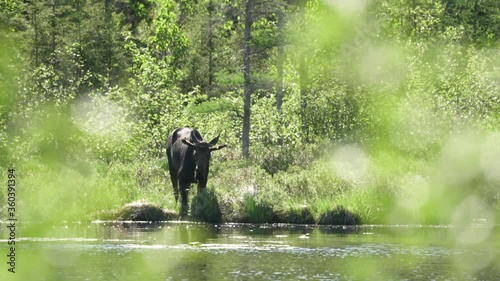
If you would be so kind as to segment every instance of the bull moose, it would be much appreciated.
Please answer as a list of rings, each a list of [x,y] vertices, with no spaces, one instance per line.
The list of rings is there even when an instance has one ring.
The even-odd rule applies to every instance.
[[[206,186],[208,178],[210,160],[212,151],[218,150],[227,146],[226,144],[215,146],[219,138],[219,134],[209,142],[204,141],[201,135],[197,130],[189,128],[176,128],[169,137],[166,144],[166,149],[170,175],[171,180],[173,187],[176,203],[178,202],[179,194],[179,185],[181,196],[181,216],[187,215],[188,209],[188,194],[190,183],[197,183],[197,190],[199,194]]]

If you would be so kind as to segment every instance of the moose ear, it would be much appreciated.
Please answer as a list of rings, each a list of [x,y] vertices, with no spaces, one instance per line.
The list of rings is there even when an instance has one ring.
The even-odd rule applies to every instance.
[[[209,142],[210,147],[211,146],[214,146],[218,142],[220,134],[218,135],[213,139]]]
[[[182,142],[187,145],[193,148],[195,148],[195,145],[186,139],[182,139]]]
[[[220,145],[217,147],[211,147],[210,150],[211,151],[219,150],[223,148],[227,147],[227,144],[222,144],[224,145]]]
[[[191,139],[192,142],[196,144],[197,143],[201,141],[203,139],[198,138],[197,133],[199,136],[199,133],[197,131],[193,130],[192,130],[190,135]]]

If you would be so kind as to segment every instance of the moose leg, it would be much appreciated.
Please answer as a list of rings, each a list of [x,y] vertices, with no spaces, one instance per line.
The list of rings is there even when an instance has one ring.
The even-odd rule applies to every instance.
[[[205,191],[207,183],[207,180],[205,176],[205,178],[201,177],[202,178],[197,179],[197,192],[199,193],[203,191]]]
[[[169,169],[170,176],[173,188],[174,195],[176,203],[177,204],[178,203],[179,191],[178,184],[179,186],[179,177],[177,171],[174,167],[172,158],[170,148],[167,148],[167,154]]]
[[[189,183],[187,182],[185,182],[181,180],[180,184],[181,202],[181,208],[180,213],[181,217],[183,216],[187,216],[188,212],[188,201]]]
[[[178,203],[179,193],[179,186],[178,188],[179,181],[177,176],[171,172],[171,180],[173,188],[174,195],[176,204]]]

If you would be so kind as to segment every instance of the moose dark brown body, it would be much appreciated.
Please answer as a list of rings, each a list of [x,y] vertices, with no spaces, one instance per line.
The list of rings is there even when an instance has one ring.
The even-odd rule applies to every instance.
[[[211,152],[226,147],[225,145],[214,146],[218,143],[219,135],[207,143],[197,130],[189,128],[178,128],[172,132],[167,141],[166,147],[169,170],[174,192],[176,202],[178,202],[179,194],[179,190],[181,197],[181,215],[187,215],[188,207],[188,193],[190,184],[197,183],[197,188],[198,192],[202,191],[206,186],[208,178],[210,160],[211,156]]]

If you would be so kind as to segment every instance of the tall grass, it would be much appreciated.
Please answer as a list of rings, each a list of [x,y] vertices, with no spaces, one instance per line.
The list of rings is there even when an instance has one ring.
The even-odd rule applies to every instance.
[[[452,135],[442,150],[434,157],[425,161],[412,155],[404,156],[379,152],[371,154],[368,149],[341,145],[324,149],[323,156],[302,166],[291,165],[287,169],[271,174],[265,171],[267,163],[257,159],[252,163],[234,159],[231,148],[213,157],[207,193],[197,195],[191,190],[191,214],[199,220],[211,222],[225,222],[332,224],[439,224],[474,222],[498,223],[499,207],[499,183],[496,167],[489,166],[495,162],[497,134],[487,134],[480,136],[469,137]],[[119,209],[125,204],[136,201],[149,202],[163,209],[176,210],[180,207],[175,201],[164,159],[144,159],[132,162],[107,162],[93,158],[64,159],[58,156],[49,162],[35,157],[15,164],[19,181],[19,216],[26,221],[67,221],[109,218],[109,213]],[[468,216],[459,217],[464,211]]]

